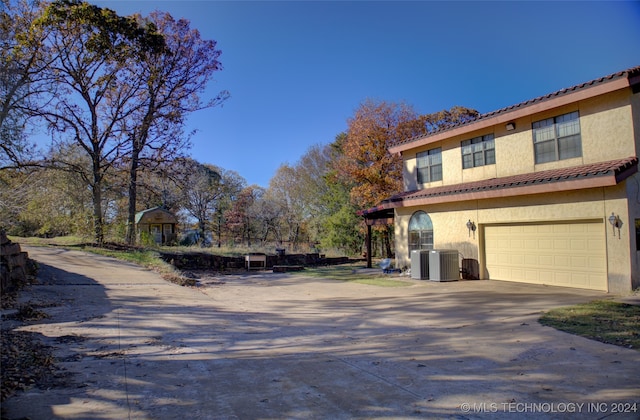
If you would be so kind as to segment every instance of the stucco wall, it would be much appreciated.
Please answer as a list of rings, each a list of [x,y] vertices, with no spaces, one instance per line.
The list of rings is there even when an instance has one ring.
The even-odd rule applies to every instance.
[[[608,255],[608,275],[609,291],[615,293],[629,291],[632,286],[630,282],[632,268],[629,263],[630,259],[630,229],[621,229],[619,238],[613,235],[608,219],[613,211],[625,221],[629,218],[626,196],[626,184],[617,185],[619,186],[560,193],[555,193],[487,200],[480,200],[433,205],[424,207],[404,207],[396,210],[396,267],[410,267],[410,258],[408,250],[408,224],[411,216],[415,211],[422,210],[428,213],[432,220],[434,229],[434,249],[457,249],[464,258],[479,260],[481,276],[484,272],[482,228],[487,225],[509,223],[584,221],[601,221]],[[469,219],[478,226],[478,231],[469,233],[466,224]]]
[[[637,96],[626,89],[549,110],[545,110],[526,117],[515,119],[516,129],[512,131],[507,131],[504,124],[496,125],[430,145],[403,152],[404,166],[403,164],[404,186],[406,191],[479,180],[574,166],[628,157],[637,155],[636,148],[638,134],[633,131],[633,120],[638,124],[638,115],[633,113],[631,103],[638,102]],[[580,114],[582,153],[581,157],[535,165],[532,128],[533,122],[571,112],[578,110]],[[496,164],[463,170],[460,143],[465,140],[494,132],[495,142]],[[416,174],[416,153],[432,149],[442,147],[443,173],[443,180],[428,184],[418,185]]]
[[[631,179],[627,180],[627,195],[629,198],[629,225],[633,233],[635,225],[635,219],[640,220],[640,174],[635,174]],[[632,234],[630,245],[632,256],[632,286],[634,290],[640,288],[640,244],[636,243],[635,236]],[[634,94],[631,101],[632,107],[632,118],[635,129],[633,133],[635,140],[635,156],[640,156],[640,93]]]

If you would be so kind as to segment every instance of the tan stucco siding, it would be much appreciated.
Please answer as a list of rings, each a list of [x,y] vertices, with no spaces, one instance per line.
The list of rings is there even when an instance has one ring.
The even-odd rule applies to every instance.
[[[631,261],[631,250],[630,245],[632,241],[631,234],[635,232],[627,222],[630,219],[629,214],[629,201],[626,196],[627,188],[628,183],[632,183],[639,179],[637,173],[634,179],[628,179],[624,182],[614,187],[604,189],[605,213],[607,219],[606,226],[607,249],[608,261],[609,292],[616,293],[621,293],[631,291],[631,278],[633,274],[637,279],[638,273],[633,273]],[[613,228],[608,221],[609,216],[613,213],[617,214],[623,222],[623,227],[619,230]]]
[[[631,267],[632,287],[634,290],[640,288],[640,244],[636,243],[636,236],[634,235],[636,223],[636,220],[640,220],[640,174],[637,173],[626,181],[626,193],[628,197],[635,197],[637,198],[628,200],[629,206],[628,210],[629,214],[628,220],[624,221],[627,229],[631,231],[629,245],[631,260]]]
[[[633,234],[636,219],[640,221],[640,174],[635,174],[632,178],[627,180],[627,197],[630,197],[629,202],[629,218],[628,225]],[[632,275],[632,287],[634,290],[640,288],[640,244],[636,243],[635,237],[632,233],[630,242]],[[640,156],[640,92],[633,95],[631,99],[633,127],[635,127],[633,134],[635,147],[635,156]]]
[[[496,137],[495,143],[496,151],[496,177],[503,177],[532,172],[534,171],[534,153],[531,126],[531,122],[528,118],[515,121],[516,128],[513,132]]]
[[[632,111],[633,131],[635,147],[635,156],[640,156],[640,92],[631,96],[631,101]]]
[[[514,120],[517,129],[508,132],[504,124],[496,125],[446,139],[440,142],[403,152],[404,166],[403,173],[405,191],[476,181],[496,177],[503,177],[546,170],[563,168],[629,157],[637,155],[640,134],[634,132],[633,125],[634,119],[640,119],[640,112],[632,112],[631,102],[632,98],[630,90],[626,89],[609,93],[603,96],[591,98],[576,103],[568,104]],[[579,110],[582,148],[582,156],[575,158],[535,165],[532,126],[533,122],[560,115]],[[461,141],[493,132],[495,139],[496,164],[462,170]],[[416,153],[438,147],[442,148],[443,172],[443,181],[420,185],[417,184],[416,169]],[[636,94],[633,101],[638,102]]]
[[[580,120],[582,136],[583,162],[586,164],[622,158],[636,155],[633,127],[633,120],[630,91],[618,91],[603,97],[592,98],[580,103]]]
[[[419,209],[428,213],[432,220],[434,228],[434,249],[457,249],[464,258],[478,259],[482,278],[488,278],[484,258],[483,229],[489,225],[539,223],[563,223],[598,222],[603,230],[603,237],[606,242],[608,287],[610,292],[628,291],[631,286],[629,282],[631,275],[629,237],[629,229],[621,229],[619,239],[617,229],[615,238],[607,219],[612,212],[620,216],[622,220],[628,220],[629,216],[625,194],[626,186],[620,185],[609,188],[595,188],[587,190],[528,196],[509,197],[497,199],[447,203],[422,207],[404,207],[396,210],[396,267],[410,267],[410,260],[408,249],[408,224],[412,214]],[[479,228],[475,233],[467,230],[466,224],[469,219]]]

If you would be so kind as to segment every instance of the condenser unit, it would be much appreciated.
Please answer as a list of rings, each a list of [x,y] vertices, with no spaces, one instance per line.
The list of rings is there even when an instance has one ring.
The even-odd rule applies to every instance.
[[[432,281],[456,281],[460,279],[460,274],[458,252],[457,250],[430,250],[428,257],[428,266],[429,272],[428,279]],[[412,267],[412,273],[413,271],[413,265]]]
[[[411,278],[421,280],[429,279],[429,250],[413,250],[410,257],[411,259]]]

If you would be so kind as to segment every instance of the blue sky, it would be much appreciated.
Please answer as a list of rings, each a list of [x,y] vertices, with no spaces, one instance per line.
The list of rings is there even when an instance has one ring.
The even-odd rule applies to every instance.
[[[198,130],[193,139],[192,156],[201,162],[214,164],[237,172],[250,183],[266,187],[279,166],[285,163],[294,164],[312,145],[330,143],[347,128],[347,122],[361,102],[368,98],[410,104],[418,113],[429,113],[459,105],[488,112],[625,69],[640,65],[640,2],[460,1],[441,2],[431,1],[258,1],[90,1],[95,4],[113,9],[123,16],[136,12],[146,15],[157,9],[188,19],[204,38],[217,40],[224,70],[217,73],[204,98],[212,97],[221,90],[229,90],[232,96],[223,106],[193,113],[189,119],[189,128]]]

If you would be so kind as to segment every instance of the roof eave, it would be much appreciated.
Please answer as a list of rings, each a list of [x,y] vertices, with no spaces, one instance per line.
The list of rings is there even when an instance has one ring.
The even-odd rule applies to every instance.
[[[616,174],[612,173],[607,175],[547,183],[505,188],[498,188],[479,191],[472,191],[467,193],[451,194],[438,196],[422,197],[403,200],[401,204],[394,207],[409,207],[448,203],[473,200],[502,198],[527,195],[545,194],[570,191],[613,186],[619,183]],[[635,171],[637,171],[637,166],[634,166]]]

